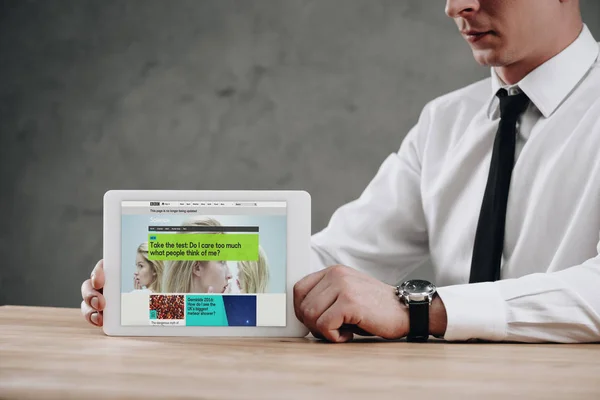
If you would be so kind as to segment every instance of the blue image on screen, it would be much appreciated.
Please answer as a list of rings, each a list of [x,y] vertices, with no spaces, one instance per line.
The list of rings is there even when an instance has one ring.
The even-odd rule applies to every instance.
[[[222,297],[229,326],[256,326],[256,296],[252,295],[225,295]]]

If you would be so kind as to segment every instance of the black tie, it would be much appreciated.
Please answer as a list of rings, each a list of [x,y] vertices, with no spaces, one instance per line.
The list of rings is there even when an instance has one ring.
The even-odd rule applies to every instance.
[[[470,275],[470,283],[493,281],[499,280],[504,241],[506,213],[508,197],[515,156],[516,132],[516,124],[519,117],[525,110],[529,101],[528,97],[523,93],[509,96],[505,89],[500,89],[497,94],[500,101],[500,109],[501,117],[499,127],[496,134],[488,178],[476,232]]]

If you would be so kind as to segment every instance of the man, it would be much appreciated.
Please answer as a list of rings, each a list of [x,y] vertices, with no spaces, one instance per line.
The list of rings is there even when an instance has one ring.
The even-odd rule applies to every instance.
[[[434,100],[425,107],[416,126],[408,134],[398,152],[389,156],[359,199],[337,209],[326,229],[312,237],[312,266],[315,272],[296,283],[294,297],[296,315],[315,335],[336,343],[351,340],[354,333],[366,333],[392,339],[408,336],[410,340],[426,340],[430,333],[451,340],[483,339],[488,340],[578,342],[600,341],[600,243],[600,77],[599,46],[582,22],[578,0],[447,0],[446,11],[471,47],[477,63],[492,66],[492,77]],[[96,289],[103,287],[103,274],[100,262],[91,279],[83,283],[82,313],[92,322],[101,326],[104,299]],[[437,288],[428,282],[408,282],[400,287],[393,286],[429,257],[433,263]]]

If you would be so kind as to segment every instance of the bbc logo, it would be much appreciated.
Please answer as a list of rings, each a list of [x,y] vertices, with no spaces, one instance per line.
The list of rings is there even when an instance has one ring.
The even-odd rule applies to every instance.
[[[151,200],[150,205],[151,206],[160,206],[160,202],[152,202]]]

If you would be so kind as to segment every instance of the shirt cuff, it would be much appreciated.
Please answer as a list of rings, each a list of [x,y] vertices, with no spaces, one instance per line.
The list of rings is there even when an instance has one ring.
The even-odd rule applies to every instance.
[[[444,304],[447,316],[447,327],[443,338],[450,341],[463,341],[471,339],[480,339],[494,341],[505,340],[507,329],[506,304],[494,282],[484,282],[486,283],[467,284],[443,287],[438,288],[437,292]]]

